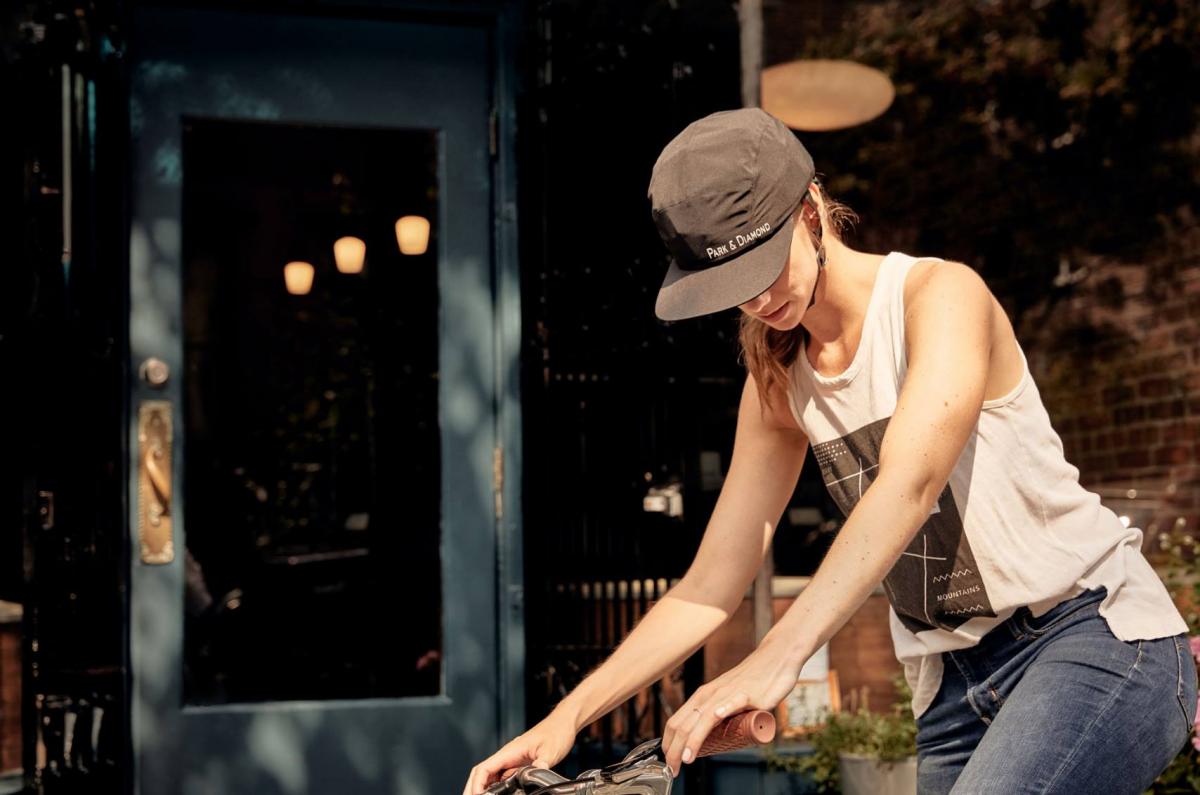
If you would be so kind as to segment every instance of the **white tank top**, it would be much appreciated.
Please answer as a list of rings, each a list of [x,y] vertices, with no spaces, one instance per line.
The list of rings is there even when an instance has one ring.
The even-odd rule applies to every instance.
[[[983,402],[979,419],[932,513],[884,580],[894,647],[913,692],[913,712],[920,717],[941,686],[942,652],[971,646],[1023,605],[1036,616],[1080,592],[1106,585],[1107,596],[1098,608],[1114,635],[1121,640],[1150,639],[1186,632],[1187,626],[1162,582],[1141,552],[1142,529],[1128,526],[1078,481],[1079,470],[1065,460],[1061,439],[1053,429],[1022,349],[1022,379],[1007,395]],[[903,291],[906,274],[918,258],[892,251],[881,263],[868,304],[861,341],[849,368],[835,377],[815,372],[803,348],[789,370],[789,404],[801,428],[806,432],[829,494],[847,517],[878,472],[879,448],[906,375]]]

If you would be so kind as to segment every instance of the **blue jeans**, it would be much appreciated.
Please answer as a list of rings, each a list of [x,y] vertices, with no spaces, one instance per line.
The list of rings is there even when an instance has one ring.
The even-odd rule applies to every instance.
[[[932,703],[918,720],[918,789],[920,793],[1142,793],[1185,745],[1197,708],[1197,672],[1186,634],[1150,640],[1121,641],[1112,634],[1097,608],[1107,592],[1103,586],[1064,601],[1035,619],[1025,606],[985,635],[976,647],[943,653],[944,679]]]

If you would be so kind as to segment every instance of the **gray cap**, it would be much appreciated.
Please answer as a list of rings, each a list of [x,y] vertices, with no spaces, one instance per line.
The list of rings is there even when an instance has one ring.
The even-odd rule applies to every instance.
[[[653,220],[672,260],[656,301],[655,314],[663,320],[681,320],[731,308],[757,297],[777,279],[787,262],[794,223],[793,216],[815,175],[812,158],[788,126],[758,107],[716,112],[691,123],[664,147],[653,168],[649,189]]]

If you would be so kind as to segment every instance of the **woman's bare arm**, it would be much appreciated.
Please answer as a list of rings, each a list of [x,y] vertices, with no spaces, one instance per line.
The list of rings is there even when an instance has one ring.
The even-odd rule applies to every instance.
[[[643,616],[619,647],[555,708],[570,716],[578,730],[597,719],[686,660],[733,614],[761,565],[776,526],[794,490],[808,447],[808,440],[796,425],[776,389],[766,413],[761,412],[755,381],[748,376],[741,396],[731,465],[695,559],[682,579]]]
[[[992,298],[983,280],[965,264],[946,261],[917,276],[913,299],[906,304],[905,323],[909,369],[882,441],[877,476],[851,512],[813,578],[762,642],[786,649],[789,656],[804,661],[845,624],[877,584],[882,581],[930,515],[979,418],[985,391],[991,347]]]

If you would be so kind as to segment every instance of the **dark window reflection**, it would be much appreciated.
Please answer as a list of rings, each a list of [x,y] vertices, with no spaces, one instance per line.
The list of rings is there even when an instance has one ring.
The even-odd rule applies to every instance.
[[[185,125],[183,230],[185,355],[185,522],[186,539],[185,702],[195,704],[274,700],[427,695],[441,692],[440,463],[438,408],[438,331],[436,134],[430,131],[375,130],[192,120]],[[430,240],[425,254],[400,253],[396,221],[413,214],[430,220]],[[366,243],[365,267],[355,275],[338,271],[333,242],[348,235]],[[291,261],[311,263],[313,278],[308,294],[289,294],[283,268]]]

